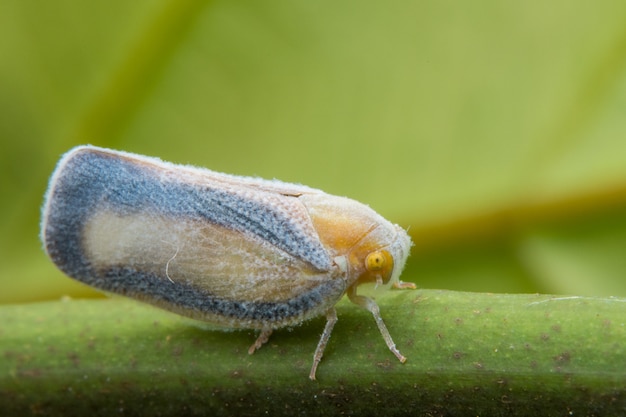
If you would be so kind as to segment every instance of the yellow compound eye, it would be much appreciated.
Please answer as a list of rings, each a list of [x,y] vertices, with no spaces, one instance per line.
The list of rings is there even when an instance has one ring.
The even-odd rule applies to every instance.
[[[386,250],[380,250],[371,252],[365,257],[363,266],[365,270],[360,275],[357,280],[358,284],[370,283],[387,284],[391,278],[394,266],[394,260],[391,254]]]
[[[365,265],[368,271],[378,271],[384,268],[386,263],[386,260],[383,252],[379,251],[375,251],[367,255],[365,261]]]

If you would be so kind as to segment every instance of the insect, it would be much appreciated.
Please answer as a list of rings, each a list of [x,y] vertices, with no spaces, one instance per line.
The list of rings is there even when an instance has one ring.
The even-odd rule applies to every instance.
[[[41,236],[46,252],[59,269],[72,278],[102,290],[125,295],[182,315],[231,328],[255,329],[261,332],[249,350],[250,355],[265,343],[274,329],[297,325],[310,318],[325,314],[327,321],[315,352],[309,377],[313,379],[337,318],[335,305],[345,293],[352,302],[371,312],[388,347],[401,362],[407,360],[396,347],[381,317],[378,306],[373,299],[357,294],[358,286],[365,283],[397,284],[412,242],[404,229],[387,221],[367,206],[347,198],[334,196],[312,188],[279,181],[229,175],[194,167],[171,164],[155,158],[90,146],[78,146],[64,155],[52,175],[42,211]]]

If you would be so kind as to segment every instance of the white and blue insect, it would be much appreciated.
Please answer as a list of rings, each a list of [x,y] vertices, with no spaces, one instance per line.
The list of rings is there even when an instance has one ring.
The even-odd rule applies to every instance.
[[[310,318],[325,314],[327,322],[315,353],[310,378],[315,379],[317,368],[337,318],[334,306],[346,293],[351,301],[372,313],[388,347],[402,363],[406,360],[396,347],[373,300],[357,293],[357,287],[363,283],[397,284],[411,245],[410,238],[402,228],[387,221],[367,206],[348,198],[333,196],[309,187],[277,181],[223,174],[200,168],[170,164],[154,158],[90,146],[79,146],[63,156],[51,178],[42,213],[41,236],[46,252],[59,269],[69,276],[96,288],[144,301],[179,314],[230,328],[259,329],[261,334],[248,351],[252,353],[266,342],[274,329],[297,325]]]

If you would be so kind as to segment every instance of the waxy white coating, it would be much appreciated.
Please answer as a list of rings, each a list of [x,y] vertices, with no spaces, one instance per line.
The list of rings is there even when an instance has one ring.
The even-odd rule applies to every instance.
[[[170,164],[154,158],[90,146],[79,146],[63,156],[51,178],[42,213],[41,237],[46,251],[57,267],[71,277],[102,290],[126,295],[183,315],[233,328],[261,329],[261,336],[250,349],[251,353],[265,342],[273,329],[296,325],[315,316],[327,315],[327,325],[316,351],[310,378],[315,379],[315,371],[336,320],[335,305],[346,292],[351,300],[372,312],[390,349],[403,361],[384,325],[374,300],[355,294],[357,286],[364,282],[397,283],[411,245],[410,239],[403,229],[390,223],[366,206],[348,198],[333,196],[312,188],[278,181],[228,175],[194,167]],[[375,263],[365,261],[368,254],[374,254]]]

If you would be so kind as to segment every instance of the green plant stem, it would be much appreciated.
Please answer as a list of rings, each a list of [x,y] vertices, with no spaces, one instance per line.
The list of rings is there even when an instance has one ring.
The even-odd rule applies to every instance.
[[[319,368],[316,381],[310,381],[307,376],[324,320],[319,318],[294,329],[274,332],[268,343],[252,356],[246,352],[255,337],[252,331],[223,332],[210,329],[206,324],[187,319],[126,299],[65,301],[0,306],[0,415],[114,415],[312,415],[346,414],[423,415],[614,415],[626,413],[626,299],[537,295],[505,295],[424,290],[410,291],[390,291],[377,297],[382,315],[400,351],[409,359],[401,365],[386,347],[370,314],[344,300],[338,306],[338,322]]]

